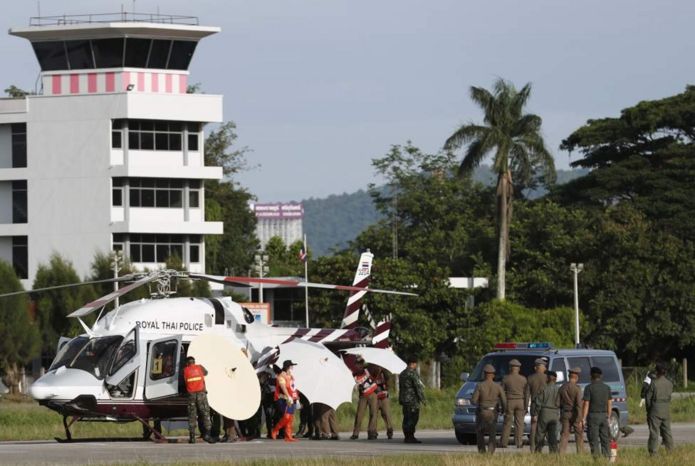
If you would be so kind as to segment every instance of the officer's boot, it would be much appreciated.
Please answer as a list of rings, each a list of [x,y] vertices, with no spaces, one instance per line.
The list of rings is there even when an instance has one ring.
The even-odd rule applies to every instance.
[[[284,440],[287,442],[294,442],[299,441],[293,435],[293,417],[295,417],[291,414],[285,414],[286,421],[285,428],[285,436]]]
[[[393,438],[393,429],[387,429],[387,439],[389,439],[389,440]]]
[[[189,434],[189,444],[195,444],[196,442],[196,436],[195,431],[190,431]]]
[[[209,431],[206,431],[203,436],[204,441],[210,444],[216,443],[217,441],[217,439],[216,438],[211,436]]]

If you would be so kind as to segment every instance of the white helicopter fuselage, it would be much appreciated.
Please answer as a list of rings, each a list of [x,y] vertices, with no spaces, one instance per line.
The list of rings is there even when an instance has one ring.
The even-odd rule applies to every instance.
[[[32,385],[30,391],[33,398],[66,416],[101,417],[109,420],[182,418],[186,416],[186,403],[182,372],[189,343],[198,335],[215,334],[223,336],[235,346],[244,350],[251,361],[256,361],[266,351],[286,341],[296,338],[322,343],[359,339],[354,331],[342,329],[303,329],[270,326],[254,320],[254,316],[230,298],[183,298],[145,299],[125,304],[101,317],[88,332],[73,339],[61,339],[58,353],[48,372]]]

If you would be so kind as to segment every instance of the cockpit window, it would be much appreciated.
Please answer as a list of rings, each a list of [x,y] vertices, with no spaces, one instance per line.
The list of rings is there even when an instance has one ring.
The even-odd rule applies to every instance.
[[[57,354],[48,371],[57,369],[70,363],[80,351],[85,346],[90,338],[81,336],[75,338],[64,344]]]
[[[112,361],[119,346],[123,339],[123,336],[108,336],[104,337],[91,339],[74,360],[67,367],[76,369],[80,369],[90,373],[102,380],[106,374],[108,368]]]
[[[134,340],[130,340],[123,344],[118,350],[114,359],[113,365],[109,371],[109,376],[113,375],[131,359],[136,355],[136,348]]]

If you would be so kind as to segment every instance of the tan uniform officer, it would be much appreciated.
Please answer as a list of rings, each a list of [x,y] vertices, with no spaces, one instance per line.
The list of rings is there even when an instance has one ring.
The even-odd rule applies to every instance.
[[[503,430],[501,442],[501,447],[505,449],[508,445],[511,430],[512,420],[515,420],[515,443],[517,448],[522,448],[524,431],[524,418],[528,404],[526,396],[527,380],[520,372],[521,363],[516,359],[512,359],[509,363],[510,369],[510,373],[503,378],[502,384],[507,400],[507,407],[505,413]]]
[[[479,453],[486,453],[485,439],[485,435],[489,435],[488,445],[490,453],[494,453],[496,445],[496,426],[498,414],[498,403],[504,412],[506,409],[506,399],[505,394],[500,385],[494,382],[495,369],[492,365],[488,364],[483,369],[485,376],[485,380],[477,384],[471,400],[473,404],[477,405],[476,419],[477,442]]]
[[[547,363],[545,359],[539,358],[534,361],[534,374],[530,375],[527,380],[528,384],[527,387],[526,398],[532,402],[531,411],[534,412],[533,401],[539,393],[545,386],[547,382],[547,376],[545,375]],[[536,434],[538,421],[532,417],[530,429],[530,448],[533,453],[535,450]]]
[[[565,453],[572,428],[574,429],[575,435],[576,449],[577,453],[583,453],[584,429],[582,417],[583,394],[581,389],[577,384],[581,370],[578,366],[569,370],[569,380],[563,384],[559,390],[560,401],[561,405],[561,435],[559,453]]]

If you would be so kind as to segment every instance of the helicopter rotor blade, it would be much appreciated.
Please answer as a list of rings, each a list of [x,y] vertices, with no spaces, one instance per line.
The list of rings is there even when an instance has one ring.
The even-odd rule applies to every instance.
[[[0,298],[14,296],[24,294],[32,294],[68,288],[77,287],[88,285],[129,281],[134,280],[134,275],[130,274],[122,277],[99,280],[77,283],[59,285],[29,290],[25,290],[8,293],[0,294]]]
[[[150,274],[139,279],[134,282],[95,300],[87,304],[68,315],[68,317],[83,317],[108,304],[117,298],[135,289],[159,278],[159,275],[155,274]]]
[[[342,291],[358,292],[362,291],[374,293],[388,294],[408,296],[419,296],[414,293],[390,290],[377,289],[343,285],[315,283],[288,279],[262,278],[235,276],[217,276],[201,274],[189,274],[189,278],[206,280],[226,284],[241,286],[250,286],[254,284],[261,284],[276,285],[290,287],[299,287],[325,289],[332,289]]]

